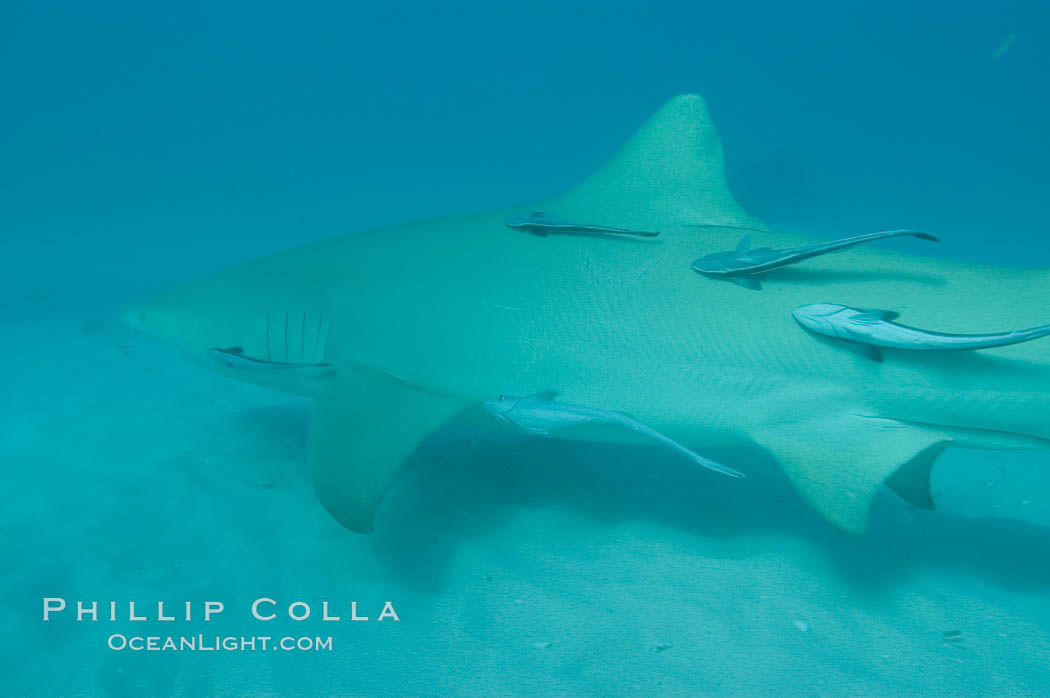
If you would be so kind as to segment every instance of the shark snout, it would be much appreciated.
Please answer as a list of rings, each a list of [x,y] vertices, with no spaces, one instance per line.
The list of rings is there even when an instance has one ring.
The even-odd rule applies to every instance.
[[[136,303],[123,311],[121,318],[126,325],[137,332],[154,339],[179,344],[180,330],[178,323],[181,319],[181,315],[168,307],[151,299],[150,301]]]
[[[168,320],[167,314],[145,303],[138,303],[125,309],[121,316],[124,323],[133,330],[154,339],[165,341],[173,341],[174,338],[165,326]]]
[[[136,305],[128,308],[122,313],[122,320],[128,326],[137,331],[145,332],[149,322],[149,315],[146,310]]]

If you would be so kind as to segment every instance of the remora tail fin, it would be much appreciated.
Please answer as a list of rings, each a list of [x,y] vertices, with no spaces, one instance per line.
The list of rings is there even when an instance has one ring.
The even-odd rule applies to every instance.
[[[745,212],[730,192],[725,178],[722,143],[709,115],[703,98],[694,94],[684,94],[673,98],[642,126],[609,162],[574,189],[555,200],[550,206],[566,216],[593,217],[600,214],[601,220],[655,227],[669,223],[696,225],[724,225],[761,228],[761,223]]]

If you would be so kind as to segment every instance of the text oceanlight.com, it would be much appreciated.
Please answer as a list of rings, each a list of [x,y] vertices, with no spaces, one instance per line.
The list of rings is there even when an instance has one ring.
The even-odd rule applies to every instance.
[[[129,650],[134,651],[260,651],[271,650],[294,651],[333,651],[332,637],[287,637],[275,638],[268,636],[241,637],[231,636],[205,636],[201,634],[194,636],[152,636],[148,637],[113,634],[108,639],[107,644],[109,649],[117,651]]]

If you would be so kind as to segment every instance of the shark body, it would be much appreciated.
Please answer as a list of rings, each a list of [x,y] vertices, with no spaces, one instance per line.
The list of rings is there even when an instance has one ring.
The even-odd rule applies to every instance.
[[[915,505],[932,506],[927,485],[933,461],[948,445],[1003,449],[1044,447],[1050,435],[1050,349],[1036,342],[972,353],[909,352],[880,364],[813,339],[792,318],[793,309],[829,297],[856,307],[890,306],[906,311],[919,324],[960,332],[1036,326],[1050,296],[1050,271],[994,268],[862,247],[831,265],[822,258],[780,273],[763,294],[742,296],[730,284],[697,284],[690,264],[697,246],[728,249],[744,226],[768,246],[793,247],[814,243],[812,239],[768,231],[736,203],[724,180],[721,144],[701,97],[686,94],[670,101],[600,170],[564,196],[527,206],[386,227],[316,243],[242,265],[129,309],[126,318],[135,328],[175,344],[200,363],[237,378],[314,398],[307,457],[319,500],[340,523],[356,531],[371,531],[375,512],[403,463],[424,437],[464,410],[503,392],[524,396],[553,388],[569,403],[620,408],[668,437],[692,447],[757,443],[776,457],[804,499],[830,521],[849,531],[864,531],[870,502],[884,482]],[[246,356],[265,357],[274,343],[272,317],[289,318],[280,331],[287,337],[324,337],[306,353],[330,364],[323,376],[313,371],[239,371],[209,357],[210,347],[239,347]],[[658,243],[636,246],[601,237],[523,235],[503,225],[512,215],[550,209],[571,220],[600,220],[629,230],[662,230]]]

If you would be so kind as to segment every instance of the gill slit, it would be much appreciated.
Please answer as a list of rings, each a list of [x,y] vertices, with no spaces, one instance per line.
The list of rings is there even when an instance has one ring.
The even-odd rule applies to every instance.
[[[307,314],[304,310],[302,320],[300,336],[300,361],[305,363],[306,359],[305,354],[305,329],[307,318]]]
[[[314,354],[315,360],[318,359],[321,352],[321,331],[324,320],[324,315],[322,311],[319,315],[319,319],[315,341],[315,347]]]
[[[272,362],[271,349],[270,326],[270,316],[271,315],[267,314],[266,319],[266,342],[267,360]]]
[[[333,317],[330,313],[328,316],[328,322],[324,329],[324,333],[321,340],[321,362],[327,362],[327,339],[331,328]],[[322,312],[322,320],[324,319],[324,315]]]

